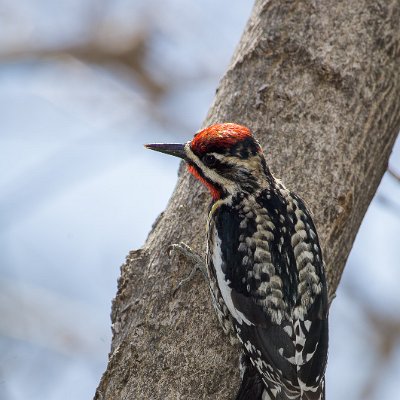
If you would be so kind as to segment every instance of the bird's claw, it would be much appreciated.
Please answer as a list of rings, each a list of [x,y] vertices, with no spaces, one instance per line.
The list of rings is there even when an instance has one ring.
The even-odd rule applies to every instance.
[[[188,276],[179,282],[173,292],[173,296],[175,296],[179,289],[187,283],[192,280],[196,272],[199,270],[202,272],[205,277],[207,277],[206,265],[202,257],[196,253],[185,243],[182,242],[178,244],[174,244],[170,245],[168,249],[171,258],[175,253],[186,258],[192,265],[192,268]]]

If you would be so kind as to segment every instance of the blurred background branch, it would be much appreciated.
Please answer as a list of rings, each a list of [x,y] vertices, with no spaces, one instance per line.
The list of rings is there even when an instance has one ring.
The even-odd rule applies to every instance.
[[[0,53],[0,62],[21,61],[27,60],[42,59],[43,61],[56,59],[61,61],[68,57],[74,57],[84,62],[102,65],[110,67],[121,67],[125,68],[125,76],[132,78],[141,85],[151,98],[157,99],[165,93],[166,89],[165,85],[156,81],[145,67],[145,62],[148,50],[149,34],[144,31],[136,33],[133,37],[126,37],[123,41],[123,45],[116,46],[112,44],[103,43],[99,40],[93,40],[86,42],[59,48],[43,49],[20,49],[4,53]]]
[[[400,182],[400,174],[396,171],[390,166],[389,165],[388,170],[389,175],[399,182]]]
[[[380,398],[379,389],[382,383],[390,372],[392,365],[396,360],[396,353],[400,343],[400,317],[392,313],[389,306],[387,312],[383,311],[380,307],[372,306],[365,301],[365,296],[351,282],[344,284],[344,291],[349,298],[356,304],[361,314],[365,319],[365,326],[361,329],[357,329],[361,340],[365,340],[369,345],[365,350],[371,352],[373,368],[370,369],[367,378],[359,390],[359,394],[358,399],[363,400],[376,399]]]

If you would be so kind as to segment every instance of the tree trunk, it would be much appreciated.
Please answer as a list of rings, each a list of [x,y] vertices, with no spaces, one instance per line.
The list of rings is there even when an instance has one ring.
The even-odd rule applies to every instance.
[[[234,122],[250,127],[265,149],[267,160],[273,173],[307,202],[313,213],[323,247],[330,295],[335,292],[354,239],[364,214],[386,169],[389,155],[400,125],[400,28],[400,0],[374,1],[361,0],[279,1],[258,0],[229,68],[221,82],[214,102],[205,123]],[[239,384],[238,365],[238,349],[232,346],[223,335],[213,311],[207,285],[200,276],[172,297],[173,288],[189,273],[189,267],[176,257],[169,259],[167,250],[170,244],[184,241],[200,252],[205,252],[205,227],[209,195],[181,166],[177,186],[166,209],[156,221],[143,248],[131,252],[122,268],[117,295],[112,308],[113,338],[108,367],[102,378],[96,393],[96,399],[231,399]],[[188,131],[188,141],[194,134]]]

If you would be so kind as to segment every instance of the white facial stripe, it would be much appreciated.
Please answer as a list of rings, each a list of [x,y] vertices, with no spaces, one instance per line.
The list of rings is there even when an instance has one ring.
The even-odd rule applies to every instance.
[[[248,170],[253,172],[255,176],[263,176],[262,165],[260,161],[260,157],[259,155],[255,155],[246,159],[242,159],[234,156],[225,156],[224,159],[225,161],[234,163],[236,165],[243,168],[243,169]]]
[[[184,147],[186,155],[190,161],[194,163],[202,172],[207,179],[218,184],[227,190],[228,192],[233,193],[237,186],[234,182],[227,179],[218,174],[213,170],[204,165],[198,156],[194,154],[190,147],[190,142],[187,142]],[[216,154],[212,154],[217,157],[215,158],[219,158]]]
[[[225,160],[225,156],[221,155],[223,154],[215,153],[208,153],[210,154],[214,156],[214,157],[220,161],[223,160]]]

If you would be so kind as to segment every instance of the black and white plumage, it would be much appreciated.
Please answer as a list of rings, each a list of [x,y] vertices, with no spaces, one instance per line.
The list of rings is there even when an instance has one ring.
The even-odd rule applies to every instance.
[[[189,166],[189,170],[209,188],[214,198],[209,214],[208,225],[207,269],[213,304],[222,327],[227,334],[238,337],[243,349],[243,355],[241,359],[242,381],[236,400],[324,400],[324,376],[327,359],[328,337],[328,312],[327,293],[322,256],[317,233],[309,211],[299,197],[285,188],[281,182],[273,177],[268,168],[260,146],[247,128],[233,124],[217,124],[199,132],[192,140],[181,147],[151,148],[185,158]]]
[[[222,200],[214,206],[209,220],[208,265],[214,304],[225,331],[231,331],[226,327],[230,322],[251,361],[261,374],[269,390],[271,399],[321,399],[322,382],[327,350],[327,313],[326,292],[321,253],[312,220],[302,202],[280,185],[276,188],[266,189],[255,195],[241,193],[234,197]],[[287,396],[278,396],[280,391],[287,392]]]

